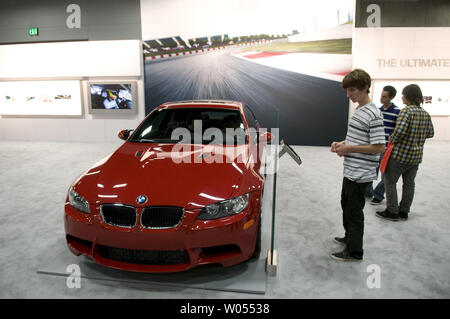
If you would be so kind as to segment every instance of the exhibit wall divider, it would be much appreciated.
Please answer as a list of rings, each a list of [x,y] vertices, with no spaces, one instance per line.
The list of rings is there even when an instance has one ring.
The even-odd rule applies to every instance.
[[[142,47],[140,40],[118,40],[116,41],[92,41],[49,43],[6,45],[0,45],[0,140],[96,142],[120,142],[116,133],[123,129],[135,128],[145,116],[144,103]],[[98,112],[92,104],[94,87],[98,89],[99,85],[104,88],[103,94],[115,94],[122,100],[130,101],[128,109],[105,109],[103,113]]]
[[[450,5],[448,1],[441,0],[431,1],[421,0],[413,1],[397,1],[393,3],[380,0],[359,0],[356,7],[355,22],[353,37],[353,68],[362,68],[370,74],[372,79],[371,97],[375,103],[380,104],[380,96],[382,88],[387,85],[394,86],[397,90],[397,95],[394,100],[395,104],[402,108],[401,91],[407,84],[418,84],[421,88],[424,98],[423,108],[431,115],[435,131],[434,140],[450,140],[450,81],[450,47],[447,40],[450,36]]]

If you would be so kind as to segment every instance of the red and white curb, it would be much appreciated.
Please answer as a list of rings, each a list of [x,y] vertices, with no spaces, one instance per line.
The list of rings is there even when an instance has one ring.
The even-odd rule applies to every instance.
[[[261,64],[267,66],[284,70],[313,76],[336,81],[342,81],[343,77],[352,70],[352,55],[343,54],[302,53],[276,52],[247,51],[240,51],[236,52],[232,52],[231,55],[238,58],[254,63]]]
[[[237,52],[233,52],[232,55],[238,57],[240,57],[246,59],[257,59],[266,58],[283,55],[290,54],[289,52],[276,52],[256,51],[239,51]]]
[[[154,60],[170,58],[182,56],[188,56],[196,54],[199,54],[223,50],[227,48],[226,46],[221,46],[219,47],[215,47],[204,49],[194,49],[187,51],[179,52],[175,52],[164,54],[157,55],[149,57],[145,57],[144,60]],[[272,40],[263,40],[259,41],[255,41],[243,43],[238,44],[233,46],[229,46],[228,48],[233,47],[244,47],[253,46],[272,43]]]
[[[145,60],[152,60],[168,58],[176,57],[181,56],[187,56],[195,54],[203,53],[222,50],[226,48],[225,46],[221,47],[217,47],[205,49],[197,49],[186,51],[180,52],[176,52],[164,54],[148,57],[145,58]]]

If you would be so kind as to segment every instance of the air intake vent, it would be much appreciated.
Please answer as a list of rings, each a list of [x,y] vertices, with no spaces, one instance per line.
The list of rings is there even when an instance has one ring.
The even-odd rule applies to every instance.
[[[100,255],[106,258],[122,262],[134,264],[147,265],[165,265],[184,264],[189,263],[189,256],[187,251],[159,251],[137,250],[126,249],[104,246],[99,246],[99,251]]]

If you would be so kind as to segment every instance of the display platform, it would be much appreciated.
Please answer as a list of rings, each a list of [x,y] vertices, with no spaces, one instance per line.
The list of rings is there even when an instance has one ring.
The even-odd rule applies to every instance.
[[[47,262],[38,268],[37,273],[43,275],[62,276],[67,277],[72,274],[67,271],[67,267],[72,264],[79,265],[81,272],[81,284],[84,279],[90,280],[111,281],[175,287],[203,289],[256,294],[265,294],[266,284],[265,261],[262,253],[260,259],[240,264],[230,267],[223,267],[219,265],[203,266],[179,273],[159,274],[138,273],[111,269],[97,264],[89,258],[85,256],[76,256],[71,253],[65,245],[65,242],[61,241],[52,249],[47,250],[53,253],[46,258]]]

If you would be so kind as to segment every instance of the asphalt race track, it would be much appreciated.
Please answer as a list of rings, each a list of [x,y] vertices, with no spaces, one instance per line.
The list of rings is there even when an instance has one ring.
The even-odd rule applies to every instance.
[[[254,111],[262,127],[269,129],[275,127],[276,109],[280,109],[280,136],[287,143],[294,145],[314,145],[321,146],[328,145],[335,140],[344,140],[348,118],[348,100],[339,82],[319,78],[273,68],[250,62],[234,57],[230,54],[236,48],[220,51],[165,59],[145,61],[145,86],[146,114],[163,102],[199,99],[218,99],[242,101],[248,104]]]

